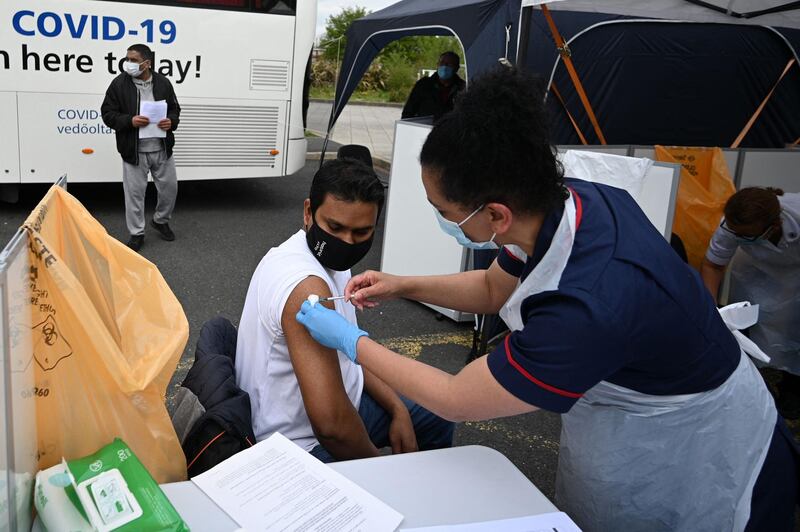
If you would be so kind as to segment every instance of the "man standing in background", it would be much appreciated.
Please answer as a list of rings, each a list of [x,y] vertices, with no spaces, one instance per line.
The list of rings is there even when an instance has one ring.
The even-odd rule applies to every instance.
[[[450,50],[441,54],[438,61],[437,72],[430,76],[421,78],[414,86],[403,109],[401,117],[404,119],[418,117],[433,116],[434,121],[453,109],[454,101],[457,95],[464,89],[466,85],[463,79],[459,77],[457,73],[460,65],[460,59],[458,55]]]
[[[108,88],[101,108],[102,118],[105,124],[116,131],[117,149],[123,160],[123,181],[127,227],[131,237],[126,244],[135,251],[139,250],[144,242],[145,222],[145,195],[149,172],[156,186],[158,199],[156,209],[151,223],[164,240],[171,241],[176,238],[168,224],[174,208],[177,194],[177,178],[174,160],[172,156],[175,141],[173,133],[179,124],[180,107],[171,83],[167,78],[153,70],[153,54],[149,47],[143,44],[129,46],[123,67],[124,71],[113,80]],[[140,138],[139,128],[149,125],[149,118],[140,114],[141,101],[166,101],[167,107],[166,117],[157,123],[158,128],[166,132],[165,138]]]

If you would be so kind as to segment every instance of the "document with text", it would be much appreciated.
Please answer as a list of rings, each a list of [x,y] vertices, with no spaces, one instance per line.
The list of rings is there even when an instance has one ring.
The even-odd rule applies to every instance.
[[[162,138],[166,137],[166,131],[158,128],[158,122],[166,117],[167,111],[167,103],[164,99],[157,101],[140,101],[140,115],[145,116],[149,119],[149,125],[139,128],[139,139],[150,138]]]
[[[240,452],[206,472],[195,477],[191,480],[240,526],[249,532],[262,531],[362,531],[366,532],[395,531],[403,519],[402,515],[351,481],[318,460],[277,432],[253,447]]]

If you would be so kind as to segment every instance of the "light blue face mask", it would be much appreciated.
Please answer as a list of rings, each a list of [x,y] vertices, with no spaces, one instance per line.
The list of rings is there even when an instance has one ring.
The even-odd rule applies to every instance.
[[[443,80],[447,80],[451,79],[454,73],[454,68],[449,66],[443,65],[438,66],[437,73],[439,78]]]
[[[483,209],[484,205],[481,205],[461,222],[457,223],[446,219],[440,214],[438,210],[434,208],[434,211],[441,229],[447,234],[455,238],[460,245],[472,249],[477,250],[498,249],[498,245],[493,241],[497,233],[493,234],[489,241],[481,242],[474,242],[466,236],[461,227],[465,223],[481,210]]]

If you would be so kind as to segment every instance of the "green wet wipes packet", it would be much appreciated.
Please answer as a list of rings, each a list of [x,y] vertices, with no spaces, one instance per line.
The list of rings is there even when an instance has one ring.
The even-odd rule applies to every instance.
[[[65,462],[73,481],[65,489],[70,500],[97,531],[142,532],[158,531],[171,532],[189,532],[189,528],[185,523],[152,477],[136,456],[122,440],[118,438],[92,455]]]

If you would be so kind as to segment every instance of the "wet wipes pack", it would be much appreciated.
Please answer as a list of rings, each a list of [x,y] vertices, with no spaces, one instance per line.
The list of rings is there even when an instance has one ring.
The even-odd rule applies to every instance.
[[[77,485],[72,478],[72,484],[90,521],[96,530],[103,532],[114,530],[142,516],[142,509],[129,489],[118,468],[103,472]]]
[[[89,456],[75,460],[65,461],[36,475],[35,504],[43,524],[49,532],[72,531],[94,531],[99,532],[122,531],[154,531],[189,532],[187,526],[151,476],[128,446],[120,438]]]

